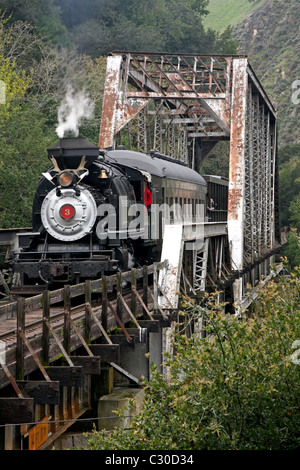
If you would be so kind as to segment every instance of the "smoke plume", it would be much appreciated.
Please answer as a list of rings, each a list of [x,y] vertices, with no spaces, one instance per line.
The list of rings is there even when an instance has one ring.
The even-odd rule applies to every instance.
[[[66,132],[72,132],[76,138],[79,134],[79,129],[83,118],[89,119],[93,116],[94,110],[94,103],[90,99],[88,95],[85,90],[75,92],[72,86],[70,85],[67,90],[66,94],[63,100],[58,109],[58,124],[56,128],[56,132],[59,137],[63,138]]]

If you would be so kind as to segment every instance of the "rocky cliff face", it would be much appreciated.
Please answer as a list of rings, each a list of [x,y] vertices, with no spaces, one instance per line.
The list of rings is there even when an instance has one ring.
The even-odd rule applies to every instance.
[[[265,0],[265,2],[257,7],[239,26],[235,28],[234,32],[240,43],[240,52],[248,55],[251,64],[269,96],[278,110],[279,132],[279,142],[281,146],[290,143],[300,143],[300,12],[300,0]]]

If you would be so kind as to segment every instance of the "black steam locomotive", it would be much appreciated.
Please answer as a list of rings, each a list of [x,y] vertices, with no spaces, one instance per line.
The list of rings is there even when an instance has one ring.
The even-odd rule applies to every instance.
[[[120,148],[116,150],[100,150],[85,138],[61,138],[58,143],[48,150],[48,156],[53,166],[40,178],[33,203],[33,231],[19,234],[19,246],[14,254],[13,265],[14,276],[18,278],[18,284],[22,286],[38,284],[47,285],[63,283],[73,283],[88,279],[99,278],[103,275],[125,270],[131,267],[159,261],[161,252],[164,222],[176,220],[182,207],[181,216],[187,223],[194,220],[199,207],[207,207],[207,183],[202,176],[178,161],[154,152],[144,154]],[[161,208],[169,208],[174,206],[174,210],[166,214]]]

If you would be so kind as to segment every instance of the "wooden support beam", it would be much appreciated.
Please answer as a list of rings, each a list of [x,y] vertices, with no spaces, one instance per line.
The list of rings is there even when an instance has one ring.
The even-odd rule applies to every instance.
[[[120,360],[120,345],[118,344],[91,344],[89,346],[95,355],[100,356],[102,362],[119,362]]]
[[[107,278],[108,277],[104,276],[102,278],[102,315],[101,319],[104,330],[107,331],[107,313],[108,301],[107,294],[108,296],[107,282]]]
[[[95,321],[101,332],[109,344],[113,344],[112,343],[110,339],[103,326],[98,319],[90,304],[86,304],[86,308],[89,309],[90,313],[93,317]]]
[[[30,352],[36,363],[38,367],[42,373],[46,381],[50,381],[50,379],[45,370],[37,355],[31,346],[24,333],[23,332],[19,332],[20,335]]]
[[[149,283],[148,268],[147,266],[143,266],[143,301],[144,303],[147,307],[148,309],[148,293]],[[143,307],[143,316],[146,321],[147,318],[147,313],[145,309]]]
[[[75,323],[71,317],[70,313],[65,312],[65,316],[66,314],[69,318],[69,321],[70,323],[73,327],[77,335],[81,341],[89,356],[93,356],[93,355],[85,340],[81,334]]]
[[[16,359],[16,377],[18,380],[22,380],[24,376],[24,342],[19,333],[25,331],[25,297],[19,297],[17,301],[17,336]]]
[[[70,314],[71,308],[70,285],[65,285],[64,288],[64,309],[65,313],[64,320],[64,342],[63,340],[64,348],[69,356],[70,354],[70,319],[69,315],[66,315],[66,314]]]
[[[158,314],[153,314],[154,320],[155,320],[159,321],[160,327],[170,327],[171,325],[171,318],[163,316],[164,315]]]
[[[117,302],[116,313],[121,322],[123,322],[122,304],[120,300],[119,295],[117,298]],[[120,272],[118,272],[116,277],[116,281],[117,285],[116,284],[117,290],[117,294],[122,294],[122,277]]]
[[[23,395],[16,382],[10,371],[5,363],[1,363],[1,367],[2,367],[14,390],[19,398],[23,398]]]
[[[160,323],[158,320],[139,320],[140,327],[143,328],[147,328],[148,332],[157,332],[159,331]]]
[[[42,361],[43,365],[49,365],[49,330],[46,325],[44,321],[43,323],[42,345]],[[48,321],[50,321],[50,293],[48,290],[44,290],[42,296],[43,294],[42,306],[43,304],[43,318],[47,320]]]
[[[64,386],[69,387],[78,387],[82,386],[82,367],[78,366],[47,366],[46,369],[47,373],[52,381],[59,381],[62,388]]]
[[[168,297],[164,292],[162,288],[158,282],[159,281],[154,281],[157,287],[160,292],[160,293],[167,301],[169,305],[169,308],[172,309],[174,308],[169,298]]]
[[[148,336],[148,332],[147,328],[127,328],[127,330],[130,335],[130,336],[134,336],[135,340],[135,343],[147,343]]]
[[[128,313],[130,317],[133,321],[137,327],[138,328],[140,328],[140,326],[132,311],[127,304],[124,298],[121,293],[118,292],[117,295],[120,299],[123,305]],[[133,297],[135,298],[135,294]],[[134,306],[135,308],[137,307],[135,306]]]
[[[0,401],[0,425],[7,424],[18,424],[31,423],[34,418],[34,402],[33,398],[14,398],[9,397],[2,398],[1,396]]]
[[[136,315],[136,297],[132,291],[131,298],[131,308],[132,316],[130,314],[131,318],[133,316],[134,318]],[[137,284],[136,273],[136,269],[132,268],[131,271],[131,286],[134,286],[136,289]],[[124,302],[122,300],[122,302],[124,306]],[[129,310],[125,307],[127,311]],[[124,298],[123,299],[124,301]]]
[[[153,320],[154,320],[150,312],[144,302],[140,295],[136,289],[135,286],[132,286],[132,289],[135,294],[143,307],[147,313],[150,319]]]
[[[102,357],[93,355],[92,357],[90,356],[71,356],[72,362],[73,362],[75,366],[79,366],[82,367],[82,374],[85,375],[99,375],[101,372],[101,365]]]
[[[111,361],[110,365],[121,374],[130,380],[139,385],[141,385],[141,384],[140,380],[118,365],[112,362]]]
[[[115,311],[110,302],[108,300],[108,306],[112,312],[119,325],[123,331],[125,335],[128,342],[131,342],[132,340],[132,338],[128,334],[125,327],[120,319],[118,315]],[[119,300],[119,297],[118,298]]]
[[[164,317],[163,318],[167,320],[167,316],[163,311],[158,304],[157,302],[157,306],[156,311],[159,310],[160,314]],[[148,290],[154,302],[155,302],[155,298],[151,291],[150,287],[148,285]]]
[[[58,405],[60,402],[60,385],[58,381],[25,381],[18,381],[17,383],[20,388],[25,394],[34,399],[34,404],[37,405]]]
[[[130,346],[134,347],[135,341],[135,336],[131,336],[127,334],[130,338],[130,341],[128,341],[127,337],[122,334],[114,334],[110,336],[111,340],[112,340],[113,344],[126,345],[126,346],[130,345]]]
[[[91,342],[91,315],[90,311],[86,307],[85,312],[85,332],[84,337],[85,335],[85,340],[87,344]],[[86,280],[85,283],[85,301],[86,305],[87,303],[91,305],[92,301],[91,286],[91,280]]]
[[[44,320],[44,321],[48,328],[51,332],[56,342],[65,358],[71,368],[74,365],[59,339],[51,325],[50,322],[45,319]]]

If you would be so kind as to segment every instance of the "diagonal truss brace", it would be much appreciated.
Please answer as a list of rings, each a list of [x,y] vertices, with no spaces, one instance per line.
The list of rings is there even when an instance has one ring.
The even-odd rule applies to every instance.
[[[177,118],[177,128],[186,131],[189,137],[220,137],[229,138],[230,130],[230,89],[231,57],[223,58],[220,67],[221,59],[195,57],[180,55],[161,55],[130,53],[118,53],[107,58],[107,66],[99,144],[99,148],[110,148],[115,146],[115,138],[120,130],[152,102],[163,102],[160,112],[155,112],[156,116]],[[187,125],[187,118],[190,123],[195,125]]]

